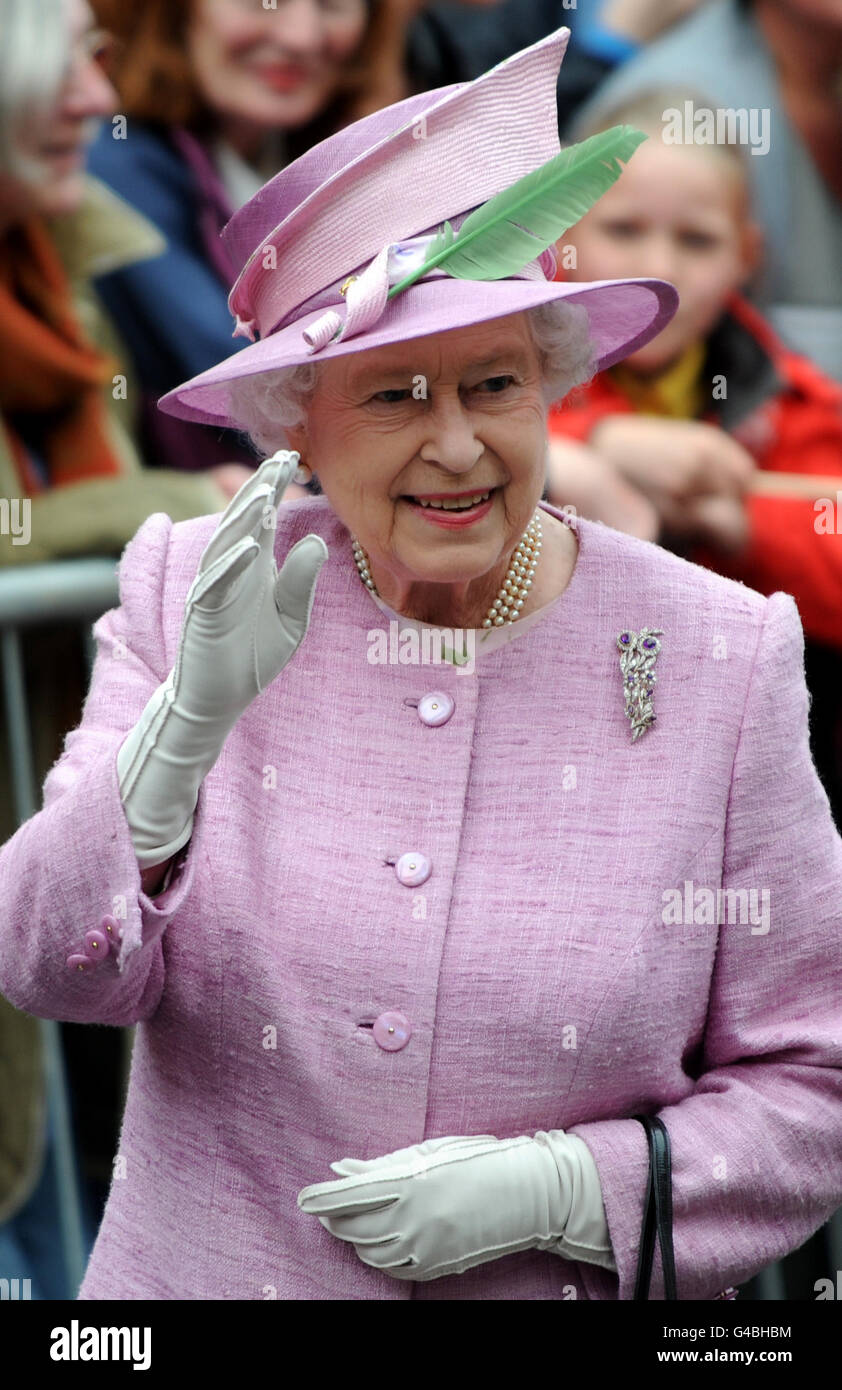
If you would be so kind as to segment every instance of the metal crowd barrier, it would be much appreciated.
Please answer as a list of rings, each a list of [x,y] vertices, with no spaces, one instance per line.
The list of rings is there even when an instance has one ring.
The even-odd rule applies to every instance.
[[[18,826],[40,809],[40,790],[34,770],[30,724],[26,702],[20,631],[33,624],[66,620],[68,624],[83,625],[82,636],[89,680],[97,647],[91,629],[99,616],[119,603],[116,559],[105,557],[92,557],[0,570],[0,647],[5,714],[13,782],[13,803]],[[45,1056],[48,1107],[54,1129],[62,1247],[69,1288],[77,1290],[84,1274],[85,1260],[79,1191],[59,1025],[53,1020],[40,1020]],[[751,1281],[753,1296],[761,1300],[785,1300],[783,1261],[768,1266]],[[842,1207],[823,1230],[830,1266],[826,1272],[832,1279],[842,1267]]]

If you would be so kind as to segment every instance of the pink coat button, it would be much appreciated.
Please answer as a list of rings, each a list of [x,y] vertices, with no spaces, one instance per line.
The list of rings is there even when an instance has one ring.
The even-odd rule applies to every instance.
[[[122,931],[116,919],[112,915],[107,915],[103,917],[100,925],[100,929],[107,937],[113,949],[122,941]]]
[[[92,961],[97,962],[107,957],[109,953],[109,939],[104,932],[93,927],[85,933],[84,943],[84,952]]]
[[[83,972],[92,970],[96,968],[96,961],[92,959],[88,956],[80,953],[74,953],[67,957],[66,965],[69,970],[77,970]]]
[[[381,1048],[388,1051],[394,1051],[402,1049],[407,1043],[411,1035],[412,1030],[408,1020],[403,1014],[397,1011],[386,1011],[375,1020],[372,1029],[375,1039]]]
[[[417,886],[429,879],[432,869],[431,861],[424,855],[419,852],[409,852],[402,855],[395,864],[395,871],[398,879],[404,886]]]
[[[437,727],[447,722],[453,713],[455,706],[453,698],[448,693],[436,691],[425,695],[419,702],[417,708],[418,715],[422,722],[431,727]]]

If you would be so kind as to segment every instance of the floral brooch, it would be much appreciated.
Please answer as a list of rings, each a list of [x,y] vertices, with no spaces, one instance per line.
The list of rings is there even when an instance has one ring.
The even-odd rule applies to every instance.
[[[644,628],[638,633],[628,630],[618,635],[617,640],[625,701],[625,712],[632,726],[632,742],[639,738],[651,725],[656,718],[652,705],[652,697],[657,677],[654,668],[656,658],[661,649],[659,638],[663,630]]]

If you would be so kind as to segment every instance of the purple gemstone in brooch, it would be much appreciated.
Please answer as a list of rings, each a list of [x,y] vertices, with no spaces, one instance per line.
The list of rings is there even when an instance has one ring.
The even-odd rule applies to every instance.
[[[654,663],[661,649],[659,638],[664,630],[645,628],[638,633],[626,631],[618,635],[617,643],[620,654],[620,665],[623,681],[626,714],[632,726],[632,742],[636,741],[651,725],[656,718],[651,701],[657,676],[654,670]]]

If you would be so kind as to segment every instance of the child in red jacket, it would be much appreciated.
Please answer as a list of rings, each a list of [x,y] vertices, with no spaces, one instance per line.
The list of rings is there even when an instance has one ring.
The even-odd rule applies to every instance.
[[[628,122],[649,134],[615,184],[560,243],[560,278],[586,281],[628,276],[654,276],[673,281],[681,297],[676,316],[661,334],[621,364],[599,375],[553,410],[550,417],[551,443],[548,496],[555,503],[575,502],[585,448],[598,478],[612,475],[624,492],[632,485],[656,512],[659,542],[767,594],[782,589],[795,596],[807,637],[842,653],[842,389],[805,359],[786,349],[759,314],[739,293],[763,254],[761,232],[751,220],[742,154],[734,145],[669,143],[677,128],[673,112],[686,116],[687,93],[661,89],[633,98],[606,117],[605,126]],[[839,495],[828,489],[824,499],[755,492],[758,471],[839,476]],[[627,527],[606,513],[598,518],[643,535],[635,517]]]

